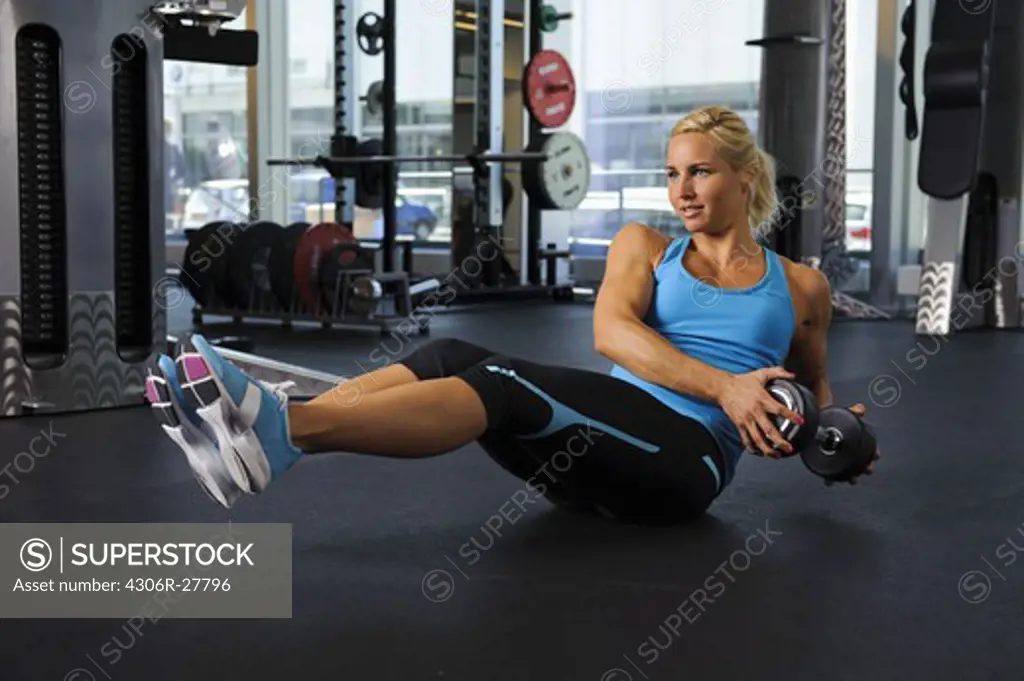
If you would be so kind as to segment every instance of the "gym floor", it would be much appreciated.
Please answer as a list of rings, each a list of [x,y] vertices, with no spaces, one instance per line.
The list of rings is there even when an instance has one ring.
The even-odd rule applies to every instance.
[[[136,680],[281,679],[299,675],[319,678],[610,681],[673,679],[1016,679],[1020,673],[1024,570],[1009,542],[1024,548],[1024,460],[1016,408],[1024,378],[1014,358],[1024,352],[1024,337],[1011,332],[960,333],[950,342],[916,338],[910,322],[840,322],[834,326],[829,347],[830,371],[839,403],[866,402],[884,454],[876,473],[856,486],[826,487],[796,460],[743,460],[736,479],[701,522],[682,528],[640,528],[579,516],[537,502],[496,535],[482,527],[524,485],[495,466],[476,445],[427,461],[400,461],[340,454],[310,457],[261,495],[225,511],[203,497],[178,449],[162,435],[147,408],[57,417],[53,429],[67,436],[0,500],[0,516],[6,522],[280,522],[293,524],[293,614],[291,620],[158,620],[134,632],[121,620],[0,620],[0,654],[4,679]],[[590,306],[547,305],[447,314],[435,318],[430,338],[453,336],[540,361],[606,371],[609,364],[592,350]],[[247,329],[260,354],[340,374],[357,374],[381,337]],[[0,438],[8,452],[35,436],[48,417],[0,421]],[[439,569],[450,575],[449,591],[424,593],[424,576]],[[471,566],[458,549],[473,539],[486,549]],[[413,347],[386,337],[389,350],[403,356]],[[123,653],[116,661],[100,652],[114,640]]]

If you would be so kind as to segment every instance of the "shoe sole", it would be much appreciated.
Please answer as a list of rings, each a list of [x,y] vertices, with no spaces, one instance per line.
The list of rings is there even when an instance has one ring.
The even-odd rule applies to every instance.
[[[177,374],[183,390],[185,401],[215,432],[220,448],[220,455],[234,482],[247,493],[254,494],[261,492],[269,485],[272,475],[270,463],[254,430],[241,419],[241,407],[235,404],[219,377],[198,349],[191,348],[176,359]]]
[[[233,481],[225,468],[213,442],[208,437],[185,418],[171,388],[163,376],[149,375],[146,380],[146,396],[164,431],[179,447],[184,453],[194,476],[202,489],[212,500],[225,508],[231,508],[243,492]]]

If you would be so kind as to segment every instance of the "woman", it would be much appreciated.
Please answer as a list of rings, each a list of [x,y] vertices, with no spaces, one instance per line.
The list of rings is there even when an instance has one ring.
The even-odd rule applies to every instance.
[[[241,492],[259,492],[305,455],[332,450],[411,459],[441,454],[478,440],[503,467],[526,482],[530,489],[564,505],[597,511],[629,522],[672,523],[699,517],[728,483],[744,450],[775,457],[793,451],[773,425],[772,417],[800,418],[770,396],[763,386],[773,378],[797,379],[813,391],[822,407],[833,402],[826,370],[826,337],[831,315],[830,287],[822,274],[759,247],[755,231],[770,224],[776,209],[773,166],[736,112],[709,106],[692,112],[673,127],[667,150],[668,195],[690,234],[675,241],[642,224],[628,224],[616,235],[608,253],[606,275],[595,305],[595,348],[616,364],[610,374],[536,364],[455,340],[437,340],[416,350],[401,362],[359,377],[361,400],[351,405],[332,390],[305,404],[289,404],[284,388],[257,382],[224,360],[198,335],[176,361],[161,357],[162,375],[149,378],[148,393],[169,434],[185,450],[200,481],[212,496],[228,507]]]

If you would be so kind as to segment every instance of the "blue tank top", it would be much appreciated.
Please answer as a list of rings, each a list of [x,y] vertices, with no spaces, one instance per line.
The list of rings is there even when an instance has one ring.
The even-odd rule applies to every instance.
[[[691,239],[687,235],[670,243],[655,273],[655,285],[650,307],[644,321],[679,350],[691,357],[722,370],[738,374],[783,364],[796,328],[796,316],[783,264],[775,252],[765,249],[767,267],[765,276],[753,286],[737,289],[718,288],[697,279],[683,267],[683,258]],[[719,446],[727,469],[722,472],[722,489],[731,480],[743,448],[739,433],[722,408],[714,403],[643,380],[616,364],[610,375],[634,384],[652,395],[672,409],[696,420],[709,430]]]

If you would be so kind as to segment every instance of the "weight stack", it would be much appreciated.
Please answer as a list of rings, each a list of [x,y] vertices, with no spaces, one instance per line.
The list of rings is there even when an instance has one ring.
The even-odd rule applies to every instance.
[[[0,417],[35,412],[59,413],[141,404],[147,363],[166,341],[165,303],[158,297],[165,261],[162,144],[162,47],[148,0],[96,0],[68,3],[57,0],[8,0],[0,19],[0,106],[11,108],[0,113],[0,205],[11,208],[0,214],[0,314],[4,329],[0,344]]]

